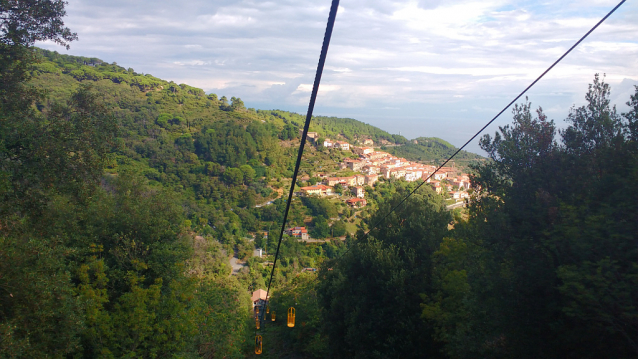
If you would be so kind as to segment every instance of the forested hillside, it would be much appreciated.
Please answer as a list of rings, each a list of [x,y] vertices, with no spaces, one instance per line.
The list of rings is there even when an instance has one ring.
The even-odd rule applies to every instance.
[[[350,118],[343,118],[319,116],[314,116],[310,125],[309,131],[317,132],[324,138],[330,138],[334,140],[346,140],[354,144],[360,144],[365,139],[372,139],[375,143],[379,144],[383,141],[394,144],[404,144],[408,140],[402,136],[389,133],[373,126]],[[286,124],[291,124],[296,127],[302,128],[305,121],[305,116],[295,113],[285,111],[277,110],[270,111],[258,110],[257,113],[269,114],[279,118]]]
[[[254,358],[256,335],[261,335],[264,358],[636,358],[638,350],[638,89],[628,100],[629,111],[619,114],[609,100],[611,88],[597,74],[585,95],[587,105],[571,108],[564,131],[528,102],[514,106],[512,124],[482,138],[480,145],[490,159],[474,163],[467,209],[448,211],[444,198],[429,186],[390,177],[366,188],[367,207],[351,208],[338,199],[312,195],[292,200],[288,226],[307,225],[314,238],[331,238],[309,243],[284,235],[268,307],[261,307],[262,320],[256,320],[249,293],[267,285],[285,203],[279,196],[289,185],[302,116],[288,112],[247,110],[240,98],[220,98],[184,84],[179,85],[96,59],[61,55],[34,48],[36,41],[52,41],[65,47],[77,38],[63,23],[65,1],[47,0],[0,6],[0,303],[0,358]],[[351,119],[317,118],[311,129],[336,139],[385,141],[411,156],[443,155],[455,149],[442,140],[423,137],[408,145],[404,139]],[[317,184],[319,172],[349,173],[338,165],[350,153],[316,144],[307,146],[298,185]],[[289,308],[296,308],[296,326],[286,325]],[[230,257],[246,260],[232,276]],[[261,258],[251,254],[257,246],[270,254]]]
[[[63,55],[43,50],[37,50],[43,59],[31,72],[33,85],[48,92],[47,100],[36,104],[43,112],[57,101],[61,101],[82,86],[88,85],[96,92],[118,121],[120,129],[115,155],[109,158],[107,172],[113,174],[131,171],[146,177],[151,185],[170,189],[179,194],[193,228],[210,234],[215,233],[223,243],[233,243],[250,232],[276,227],[281,216],[277,206],[255,209],[255,205],[277,198],[276,190],[286,187],[286,180],[290,178],[300,128],[304,120],[301,115],[280,111],[256,111],[246,108],[240,99],[232,97],[229,103],[225,96],[206,95],[201,90],[182,84],[178,85],[95,59]],[[393,135],[351,119],[317,118],[312,120],[316,130],[345,138],[366,137],[393,140]],[[305,157],[306,163],[312,163],[322,154],[314,154],[314,149],[310,149]]]

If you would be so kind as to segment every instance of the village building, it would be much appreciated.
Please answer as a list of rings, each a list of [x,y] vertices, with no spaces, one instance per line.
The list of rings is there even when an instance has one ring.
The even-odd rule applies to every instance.
[[[353,147],[352,151],[356,154],[362,156],[372,154],[374,151],[375,150],[371,147]]]
[[[362,161],[354,159],[345,159],[344,162],[345,162],[347,167],[352,170],[355,171],[360,171],[363,166],[366,163]]]
[[[458,176],[454,179],[450,180],[450,183],[454,186],[458,188],[463,190],[467,190],[469,189],[471,184],[470,183],[469,178],[466,179],[467,176]]]
[[[369,186],[373,186],[378,180],[378,175],[375,174],[365,175],[365,184]]]
[[[329,139],[325,139],[323,143],[323,147],[328,148],[333,148],[334,146],[334,142],[333,142]]]
[[[442,172],[446,173],[447,177],[450,178],[455,177],[456,175],[456,169],[451,167],[441,167],[440,172]]]
[[[438,171],[431,177],[438,181],[442,180],[447,178],[447,173],[440,170]]]
[[[356,186],[354,188],[353,186],[350,190],[352,194],[353,195],[359,198],[364,198],[365,196],[365,192],[362,186]]]
[[[364,166],[361,171],[367,175],[375,175],[379,173],[381,168],[375,165],[367,165],[369,166]]]
[[[382,159],[389,156],[389,154],[385,152],[379,151],[375,151],[371,153],[366,155],[370,160],[377,160]]]
[[[431,180],[430,185],[434,191],[438,194],[440,194],[442,190],[442,188],[439,181],[432,181]]]
[[[316,132],[308,132],[307,135],[307,139],[313,142],[317,140],[319,137],[318,133]],[[303,129],[299,129],[299,136],[300,138],[303,134]]]
[[[411,171],[408,172],[407,171],[404,177],[404,178],[407,182],[411,182],[415,181],[421,177],[421,172]]]
[[[336,141],[334,147],[343,150],[350,150],[350,145],[348,142],[340,141]]]
[[[367,205],[367,201],[365,199],[361,198],[351,198],[353,199],[349,199],[345,202],[349,205],[355,208],[359,208],[363,207]]]
[[[306,227],[292,227],[285,230],[285,234],[296,237],[297,238],[302,240],[306,240],[309,238],[308,233]]]
[[[333,193],[333,188],[325,185],[320,184],[318,185],[309,186],[305,187],[301,187],[301,190],[302,194],[306,196],[311,195],[323,196],[328,195],[332,195]]]
[[[356,174],[358,175],[355,175],[356,181],[356,185],[361,186],[365,184],[365,176],[360,174]]]
[[[337,184],[339,184],[347,186],[356,186],[357,184],[357,180],[355,176],[352,176],[348,177],[330,177],[324,178],[324,184],[328,185],[329,186],[333,186]]]

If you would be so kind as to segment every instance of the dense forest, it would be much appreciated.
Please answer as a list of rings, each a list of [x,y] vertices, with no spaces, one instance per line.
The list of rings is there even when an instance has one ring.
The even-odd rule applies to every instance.
[[[472,163],[472,195],[465,210],[446,211],[445,200],[426,185],[396,207],[419,183],[391,179],[366,189],[369,206],[357,211],[329,198],[302,197],[292,200],[288,226],[307,225],[314,238],[345,238],[306,244],[284,235],[274,276],[270,309],[279,319],[264,322],[256,333],[250,292],[267,286],[273,256],[252,256],[254,248],[275,249],[285,203],[279,196],[288,188],[303,116],[289,112],[248,109],[240,98],[205,94],[203,90],[166,81],[93,58],[69,56],[34,48],[35,42],[49,40],[66,47],[78,37],[63,25],[64,1],[48,0],[1,6],[0,69],[0,358],[252,358],[255,333],[262,335],[265,358],[601,358],[635,358],[638,354],[638,161],[638,91],[628,99],[629,111],[620,115],[609,101],[611,88],[597,74],[585,95],[586,106],[571,108],[564,131],[528,102],[514,106],[512,123],[481,139],[480,145],[490,159]],[[442,139],[418,138],[415,143],[351,119],[315,117],[310,129],[332,139],[387,141],[389,151],[409,159],[437,160],[456,150]],[[333,170],[346,154],[316,145],[306,147],[299,185],[316,183],[316,171]],[[296,307],[296,327],[286,327],[284,315],[289,307]],[[245,266],[232,276],[229,257],[245,259]]]

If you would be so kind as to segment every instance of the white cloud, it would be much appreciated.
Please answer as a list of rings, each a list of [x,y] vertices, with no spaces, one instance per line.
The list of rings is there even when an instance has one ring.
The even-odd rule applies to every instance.
[[[420,0],[416,1],[352,0],[340,4],[316,109],[319,113],[340,116],[352,116],[390,131],[404,123],[402,131],[410,136],[439,136],[459,144],[457,122],[468,128],[479,128],[489,110],[501,107],[525,87],[615,5],[615,1],[601,0],[543,2],[502,0]],[[258,0],[174,1],[151,0],[97,2],[86,0],[70,0],[66,22],[81,37],[70,49],[71,54],[96,57],[179,83],[185,83],[229,96],[240,96],[248,106],[305,111],[328,17],[329,1],[303,0],[262,1]],[[622,95],[629,94],[628,81],[638,81],[638,4],[627,2],[529,93],[533,102],[553,108],[556,116],[564,116],[571,104],[582,100],[594,73],[605,73],[613,88],[622,83]],[[44,47],[62,52],[67,51],[48,42]],[[410,120],[416,120],[414,130],[408,130]],[[380,108],[393,108],[381,115]]]

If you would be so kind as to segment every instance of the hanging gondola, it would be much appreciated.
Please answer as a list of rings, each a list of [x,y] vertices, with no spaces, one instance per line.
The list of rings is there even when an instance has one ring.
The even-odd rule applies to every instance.
[[[290,307],[288,310],[287,322],[287,326],[290,327],[294,327],[295,325],[295,309],[294,307]]]
[[[272,311],[271,316],[271,321],[273,321],[273,323],[276,319],[275,311]]]
[[[255,354],[257,354],[258,355],[262,353],[262,337],[261,335],[257,335],[255,338]]]
[[[260,329],[260,322],[259,317],[256,317],[256,329]]]

